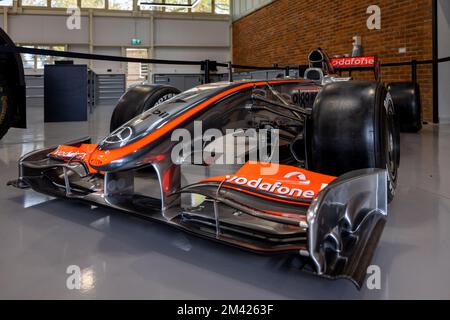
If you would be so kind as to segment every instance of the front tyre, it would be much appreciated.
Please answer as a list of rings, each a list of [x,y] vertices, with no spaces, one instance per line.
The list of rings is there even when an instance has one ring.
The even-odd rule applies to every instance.
[[[308,168],[321,173],[338,176],[354,170],[369,168],[377,168],[386,169],[388,173],[388,198],[391,202],[396,190],[400,153],[400,136],[396,125],[394,109],[392,99],[385,88],[381,83],[369,81],[351,81],[334,83],[325,86],[318,96],[313,107],[313,113],[309,131],[310,137],[310,143],[308,155]]]
[[[131,88],[122,96],[113,112],[110,123],[110,132],[114,131],[125,123],[153,107],[162,103],[179,94],[180,92],[177,88],[166,85],[142,85],[138,85]]]

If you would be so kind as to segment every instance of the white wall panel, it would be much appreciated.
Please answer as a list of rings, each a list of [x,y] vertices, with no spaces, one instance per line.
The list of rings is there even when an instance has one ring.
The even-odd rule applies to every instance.
[[[229,30],[229,21],[216,21],[194,20],[157,19],[155,22],[155,45],[181,45],[204,46],[229,46],[230,39]]]
[[[97,73],[103,74],[104,73],[125,73],[125,63],[107,61],[93,60],[92,63],[92,69]],[[119,56],[121,55],[121,47],[94,47],[94,53],[99,54]],[[89,53],[89,45],[70,45],[67,50],[71,51],[83,53]],[[89,66],[89,60],[81,59],[73,59],[75,64],[85,64]],[[111,72],[108,72],[108,69],[111,69]]]
[[[16,43],[49,44],[60,44],[83,43],[88,43],[89,38],[88,17],[81,17],[81,30],[69,30],[66,26],[66,21],[67,17],[63,16],[35,15],[8,15],[8,33]]]
[[[439,57],[441,58],[450,56],[450,1],[446,0],[440,0],[438,3],[438,39]],[[444,123],[450,123],[450,62],[448,62],[439,64],[439,113],[440,121]]]
[[[157,48],[155,51],[155,58],[161,59],[180,60],[192,60],[199,61],[208,59],[220,62],[225,62],[230,60],[230,54],[229,49],[225,48],[224,49],[220,48]],[[156,65],[152,69],[153,73],[201,73],[199,66],[188,66]],[[221,72],[226,72],[224,68]]]
[[[142,46],[150,46],[150,20],[149,18],[113,17],[94,17],[93,29],[94,33],[93,37],[95,45],[110,45],[127,46],[131,45],[131,39],[137,38],[142,40]]]
[[[97,73],[103,74],[106,73],[125,73],[125,63],[109,61],[94,60],[92,64],[92,69]],[[108,55],[121,56],[121,47],[98,47],[94,49],[94,53],[97,54]],[[112,71],[108,71],[109,68]]]

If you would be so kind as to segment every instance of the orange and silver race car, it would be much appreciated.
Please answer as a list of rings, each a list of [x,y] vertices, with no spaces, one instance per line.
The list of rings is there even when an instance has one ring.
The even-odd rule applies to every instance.
[[[351,279],[357,286],[361,285],[387,218],[387,203],[394,197],[399,161],[399,144],[392,101],[385,87],[377,81],[343,81],[330,77],[327,81],[283,79],[268,81],[242,81],[202,85],[182,93],[168,86],[139,85],[132,88],[121,98],[111,118],[111,133],[97,144],[86,138],[25,154],[19,161],[19,178],[8,184],[21,188],[31,188],[39,192],[66,199],[81,200],[92,204],[110,207],[126,213],[161,222],[209,239],[259,253],[292,255],[301,261],[301,269],[332,279],[342,278]]]

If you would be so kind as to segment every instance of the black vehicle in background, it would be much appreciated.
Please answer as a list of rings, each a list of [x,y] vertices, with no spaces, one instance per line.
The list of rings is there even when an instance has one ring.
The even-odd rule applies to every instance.
[[[25,88],[24,71],[21,56],[17,53],[0,53],[0,139],[6,134],[10,127],[22,128],[26,128],[26,101]],[[14,43],[4,31],[0,27],[0,47],[8,46],[9,47],[13,47]]]

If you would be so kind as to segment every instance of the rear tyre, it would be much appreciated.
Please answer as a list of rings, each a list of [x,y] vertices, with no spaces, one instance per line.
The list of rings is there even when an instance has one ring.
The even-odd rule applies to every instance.
[[[392,97],[396,114],[398,115],[400,130],[404,132],[418,133],[422,128],[422,110],[420,93],[420,89],[418,83],[406,82],[401,82],[397,83],[392,83],[388,85],[388,90]]]
[[[399,135],[398,128],[395,122],[395,115],[392,100],[386,89],[381,83],[366,81],[350,81],[326,85],[318,96],[314,105],[312,119],[310,126],[311,143],[308,161],[308,168],[321,173],[338,176],[350,171],[367,168],[375,168],[388,169],[388,201],[392,200],[396,190],[400,154]]]
[[[112,132],[130,120],[157,105],[162,103],[180,93],[180,91],[174,87],[165,85],[138,85],[131,88],[122,96],[114,110],[111,118],[110,127],[110,131]]]

